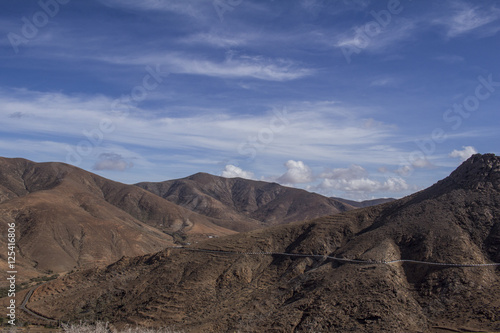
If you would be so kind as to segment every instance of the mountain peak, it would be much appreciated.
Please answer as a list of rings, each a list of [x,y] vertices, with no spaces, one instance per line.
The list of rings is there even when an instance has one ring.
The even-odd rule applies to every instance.
[[[499,190],[500,188],[500,157],[493,154],[475,154],[464,162],[453,172],[450,175],[446,180],[452,181],[456,185],[468,189],[472,189],[493,188]]]
[[[213,182],[215,180],[223,178],[219,176],[218,176],[203,172],[198,172],[183,179],[188,179],[194,181],[205,183],[209,182]]]

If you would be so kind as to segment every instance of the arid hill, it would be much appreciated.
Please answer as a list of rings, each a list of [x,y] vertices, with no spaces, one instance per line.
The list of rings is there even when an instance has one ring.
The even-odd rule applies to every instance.
[[[167,249],[152,255],[123,259],[105,268],[78,272],[48,283],[37,290],[28,306],[46,316],[64,320],[97,319],[151,326],[171,326],[191,332],[409,332],[500,331],[500,266],[446,266],[407,262],[383,263],[401,259],[462,265],[500,262],[500,158],[490,154],[471,157],[448,177],[429,188],[413,195],[384,205],[351,211],[342,214],[310,221],[277,226],[207,241],[188,248]],[[312,257],[262,254],[257,252],[287,253],[317,255]],[[361,263],[336,260],[330,257],[365,260]],[[213,250],[226,252],[209,252],[195,249]]]
[[[60,163],[36,163],[22,159],[0,158],[0,232],[5,234],[8,223],[16,222],[17,229],[18,263],[27,270],[21,275],[27,278],[40,273],[61,272],[97,264],[109,264],[124,256],[135,256],[158,251],[168,245],[183,244],[260,228],[275,224],[304,220],[335,213],[354,208],[338,201],[301,190],[281,186],[277,184],[237,179],[227,179],[206,174],[197,174],[184,179],[157,183],[142,183],[137,186],[121,184],[72,166]],[[6,268],[6,253],[0,255],[0,268]],[[5,239],[0,239],[0,246],[5,243]]]
[[[364,208],[378,205],[394,201],[394,200],[397,200],[393,198],[384,198],[368,200],[361,201],[357,201],[340,198],[336,197],[332,197],[332,199],[336,200],[356,208]]]
[[[215,219],[220,226],[237,231],[247,231],[269,226],[297,221],[304,221],[323,216],[330,215],[354,209],[354,207],[337,200],[299,189],[287,187],[274,183],[237,178],[225,178],[203,173],[198,173],[186,178],[156,183],[140,183],[136,185],[181,206],[200,214]]]
[[[234,232],[212,224],[209,219],[174,204],[138,187],[114,182],[72,166],[60,163],[35,163],[27,160],[0,158],[0,232],[6,236],[8,223],[15,223],[17,236],[17,264],[26,269],[20,277],[27,277],[42,272],[59,272],[101,264],[108,264],[117,260],[124,256],[135,256],[158,251],[173,243],[172,234],[179,230],[200,233],[207,232],[223,236]],[[5,273],[6,261],[6,250],[0,254],[0,267]],[[0,239],[0,246],[6,248],[6,237]]]

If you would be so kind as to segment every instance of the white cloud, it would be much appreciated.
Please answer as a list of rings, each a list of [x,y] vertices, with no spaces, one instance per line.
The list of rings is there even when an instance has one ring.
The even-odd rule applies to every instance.
[[[319,176],[324,180],[316,187],[322,191],[329,190],[337,190],[349,193],[350,192],[354,192],[363,194],[382,191],[393,192],[399,192],[407,190],[410,188],[404,179],[397,177],[391,177],[382,182],[374,179],[370,179],[366,169],[359,165],[352,165],[348,168],[340,168],[329,170],[324,172]]]
[[[463,161],[467,160],[470,157],[475,154],[477,154],[477,150],[472,146],[464,146],[463,145],[462,150],[453,150],[449,155],[450,157],[455,158],[459,158]]]
[[[411,166],[409,165],[405,165],[395,170],[394,169],[394,174],[395,173],[401,176],[406,176],[410,175],[413,170]]]
[[[325,189],[331,189],[338,190],[346,192],[360,192],[365,193],[382,191],[393,192],[399,192],[408,190],[410,187],[405,180],[399,177],[391,177],[383,182],[367,178],[351,179],[324,179],[318,188]]]
[[[412,161],[412,166],[416,168],[428,168],[433,166],[433,164],[425,157],[423,158],[417,158]]]
[[[248,179],[253,179],[254,175],[252,172],[246,171],[236,166],[232,165],[226,165],[224,170],[222,171],[221,176],[227,178],[236,178],[236,177]]]
[[[94,170],[108,170],[125,171],[125,170],[133,167],[133,162],[127,162],[121,155],[114,153],[103,153],[99,155],[99,159],[94,166]]]
[[[285,164],[287,171],[276,180],[279,182],[285,184],[291,184],[308,183],[313,181],[314,179],[312,172],[309,166],[305,165],[304,162],[300,161],[289,160]]]
[[[387,167],[381,166],[383,167],[380,167],[376,170],[380,173],[384,174],[389,172],[389,169]]]

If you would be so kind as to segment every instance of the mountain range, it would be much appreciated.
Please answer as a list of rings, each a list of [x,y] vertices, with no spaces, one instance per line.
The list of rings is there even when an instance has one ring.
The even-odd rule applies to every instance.
[[[290,223],[338,213],[356,208],[355,206],[333,198],[329,198],[303,190],[287,187],[274,183],[237,178],[223,178],[204,173],[198,173],[186,178],[156,183],[140,183],[136,185],[165,199],[199,214],[215,219],[220,226],[237,231],[247,231],[278,224]]]
[[[290,222],[310,219],[354,209],[353,205],[317,194],[276,184],[236,178],[229,179],[201,173],[186,178],[158,183],[142,183],[135,185],[127,185],[109,180],[76,167],[60,163],[38,163],[18,158],[0,158],[0,232],[6,235],[8,223],[16,223],[18,256],[17,263],[24,270],[22,278],[31,278],[42,274],[66,272],[75,269],[114,262],[124,256],[136,256],[159,251],[167,246],[192,243],[212,237],[218,237]],[[1,276],[6,274],[6,253],[0,253]],[[0,246],[6,247],[6,239],[1,238]]]
[[[65,320],[105,320],[120,325],[134,324],[156,327],[166,326],[193,332],[423,332],[500,331],[500,267],[494,263],[500,263],[500,158],[492,154],[475,154],[447,177],[426,189],[404,198],[379,205],[303,221],[280,224],[271,219],[272,226],[198,242],[190,246],[166,248],[154,254],[124,257],[109,266],[79,271],[42,285],[33,296],[28,307],[47,317]],[[187,179],[159,184],[139,184],[144,188],[196,211],[221,220],[231,217],[216,210],[206,212],[204,206],[194,203],[189,196],[199,190],[205,195],[198,198],[214,205],[231,203],[230,197],[216,197],[210,194],[211,185],[200,185],[201,181],[188,192],[178,190],[194,179]],[[258,204],[251,203],[247,216],[252,219],[259,216]],[[231,188],[239,179],[220,183],[223,188]],[[254,193],[259,193],[256,183]],[[193,177],[209,177],[202,174]]]

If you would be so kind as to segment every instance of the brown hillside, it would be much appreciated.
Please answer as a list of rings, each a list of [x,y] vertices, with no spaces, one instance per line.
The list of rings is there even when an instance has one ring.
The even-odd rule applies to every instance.
[[[378,261],[406,259],[430,262],[463,264],[500,262],[500,158],[490,154],[472,156],[447,178],[424,191],[384,205],[352,211],[343,214],[302,223],[293,223],[207,241],[197,248],[248,253],[244,254],[194,251],[187,249],[168,249],[153,255],[123,259],[105,268],[73,274],[45,285],[36,292],[28,306],[47,316],[63,320],[98,319],[152,326],[172,326],[192,332],[383,332],[500,331],[500,270],[499,266],[479,267],[443,266],[413,263],[382,264]],[[300,257],[251,254],[260,251],[326,255],[342,258],[366,260],[372,263],[350,263],[322,257]]]
[[[140,183],[136,185],[181,206],[185,207],[197,213],[216,219],[218,224],[224,227],[239,231],[246,231],[268,226],[306,220],[354,209],[354,207],[336,200],[303,190],[282,186],[276,183],[249,180],[240,178],[225,178],[203,173],[198,173],[186,178],[156,183]]]
[[[211,234],[224,235],[233,233],[211,223],[207,218],[194,213],[137,187],[114,182],[77,168],[59,163],[36,163],[22,159],[12,159],[0,158],[0,232],[5,236],[8,223],[16,222],[18,255],[16,261],[28,271],[20,275],[25,278],[37,272],[49,271],[60,272],[91,265],[114,262],[123,256],[134,256],[158,251],[168,245],[173,245],[172,236],[167,235],[179,231],[205,232],[209,230]],[[0,266],[5,267],[6,253],[1,253],[0,258]],[[0,244],[5,247],[6,239],[2,237]]]

